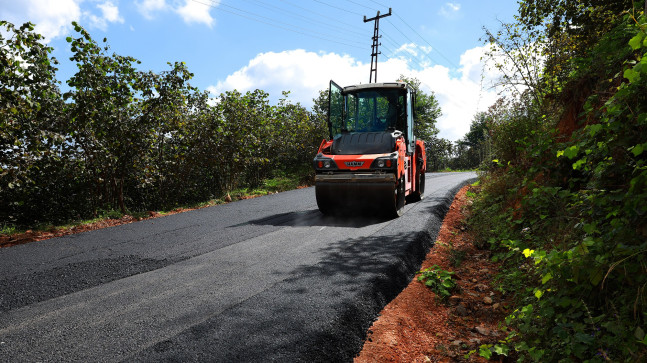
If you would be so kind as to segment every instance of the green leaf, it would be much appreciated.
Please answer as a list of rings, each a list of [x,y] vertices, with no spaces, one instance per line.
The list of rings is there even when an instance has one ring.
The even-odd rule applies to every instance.
[[[494,346],[494,353],[501,355],[508,356],[509,348],[509,347],[505,345],[500,345],[498,344]]]
[[[533,347],[529,349],[528,352],[532,359],[536,361],[539,361],[544,354],[545,351],[540,349],[535,349],[537,348]]]
[[[479,355],[484,358],[489,360],[492,356],[492,352],[489,347],[489,345],[483,345],[479,347]]]
[[[642,43],[644,36],[645,38],[645,33],[641,33],[643,32],[636,34],[629,42],[630,47],[631,46],[633,50],[637,50],[637,49],[641,48]]]
[[[581,168],[586,162],[587,161],[586,158],[583,158],[573,163],[572,168],[575,170],[577,170]]]
[[[604,125],[598,124],[593,124],[595,125],[590,125],[587,127],[589,131],[589,135],[592,137],[596,135],[598,132],[602,130],[603,126]]]
[[[594,286],[597,286],[602,279],[604,275],[604,273],[602,269],[600,268],[598,268],[590,275],[589,279],[590,283]]]
[[[540,299],[543,295],[543,291],[538,289],[537,288],[534,292],[534,296],[538,299]]]
[[[630,151],[635,155],[633,156],[638,156],[643,153],[644,149],[643,144],[639,144],[630,148]]]
[[[589,223],[585,224],[584,224],[582,228],[587,234],[591,234],[595,232],[597,229],[596,224],[594,223],[587,224]]]
[[[545,274],[542,278],[542,284],[546,284],[549,280],[551,280],[553,276],[552,275],[551,273],[549,273]]]
[[[630,83],[635,83],[640,77],[640,73],[633,69],[633,68],[629,68],[625,70],[623,74],[624,78],[628,79]]]
[[[638,115],[638,124],[641,125],[647,124],[647,113],[642,113]]]
[[[565,156],[570,159],[572,159],[576,157],[579,151],[579,147],[578,145],[574,145],[570,147],[569,147],[563,151],[564,156]]]
[[[641,327],[637,327],[634,333],[634,336],[640,341],[642,341],[645,337],[645,333]]]

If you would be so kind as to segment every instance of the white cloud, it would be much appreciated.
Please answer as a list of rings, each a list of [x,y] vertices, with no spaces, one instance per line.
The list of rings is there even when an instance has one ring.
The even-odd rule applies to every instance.
[[[447,2],[441,8],[439,12],[440,15],[447,18],[455,18],[460,10],[461,9],[461,5],[457,3]]]
[[[119,8],[110,1],[105,2],[96,6],[102,11],[103,18],[110,22],[116,22],[123,23],[124,19],[119,15]]]
[[[256,89],[261,89],[269,93],[272,100],[276,101],[284,90],[291,91],[290,98],[308,107],[312,106],[312,99],[318,96],[318,90],[328,89],[328,83],[331,78],[341,86],[368,82],[370,66],[347,55],[340,55],[333,53],[316,53],[298,49],[279,52],[260,53],[245,66],[208,89],[214,97],[225,91],[236,89],[242,93]],[[497,78],[499,74],[485,66],[481,59],[486,47],[478,47],[466,51],[460,58],[460,68],[454,77],[448,68],[440,65],[421,67],[405,57],[392,57],[378,65],[378,78],[379,82],[396,80],[401,74],[420,79],[423,91],[435,93],[444,115],[439,119],[437,125],[440,130],[440,136],[454,141],[462,138],[468,130],[476,111],[484,111],[499,98],[496,90],[486,87],[486,83]],[[485,72],[482,80],[481,72]]]
[[[80,19],[81,15],[80,4],[83,0],[59,0],[55,1],[47,0],[0,0],[0,18],[7,20],[19,26],[25,22],[30,21],[36,25],[35,31],[41,34],[49,41],[57,37],[65,35],[71,28],[71,22]]]
[[[497,73],[489,70],[481,59],[486,47],[477,47],[465,51],[461,56],[459,73],[457,77],[452,77],[448,70],[442,71],[430,72],[429,68],[417,73],[417,77],[423,81],[423,91],[434,91],[441,106],[443,114],[438,121],[437,126],[441,132],[440,136],[454,141],[461,138],[468,132],[472,120],[476,112],[484,111],[499,98],[498,90],[488,86],[494,79],[500,77]],[[445,68],[437,66],[436,68]]]
[[[205,0],[201,1],[187,0],[171,0],[168,2],[165,0],[143,0],[135,2],[138,12],[148,20],[154,19],[158,13],[170,11],[180,16],[186,24],[201,23],[210,27],[214,26],[215,20],[211,15],[210,10],[219,6],[220,0]]]
[[[215,96],[225,91],[236,89],[240,92],[244,92],[258,88],[269,92],[272,97],[280,96],[282,91],[290,91],[290,98],[300,102],[305,105],[312,105],[312,98],[317,96],[319,90],[327,88],[330,77],[345,84],[356,83],[368,80],[369,66],[353,59],[349,56],[330,53],[321,53],[307,52],[301,49],[284,51],[280,53],[271,52],[259,54],[244,67],[230,75],[223,81],[218,82],[215,86],[209,87],[209,91]]]
[[[81,9],[82,0],[25,0],[21,1],[11,0],[0,0],[0,18],[6,19],[18,26],[25,22],[30,21],[36,25],[35,31],[43,35],[47,41],[67,35],[71,29],[71,22],[76,21],[87,21],[91,27],[99,28],[105,31],[110,23],[125,23],[119,12],[118,6],[110,0],[99,3],[91,2],[89,4],[96,4],[97,14],[90,11]]]
[[[405,43],[388,56],[389,58],[398,57],[404,58],[411,62],[415,62],[416,65],[423,68],[426,67],[431,66],[430,57],[425,55],[430,53],[433,49],[429,46],[421,46],[414,43]]]
[[[212,7],[216,7],[219,3],[219,1],[212,1],[208,2],[212,5],[207,5],[206,6],[207,2],[202,3],[190,0],[186,0],[185,4],[175,10],[183,19],[187,23],[203,23],[209,27],[213,27],[214,21],[209,12]]]
[[[101,11],[101,16],[98,16],[89,12],[84,12],[84,16],[89,20],[91,26],[106,31],[109,23],[113,23],[116,22],[120,23],[124,23],[124,19],[120,16],[118,7],[110,1],[104,2],[95,6]]]
[[[163,11],[167,9],[167,5],[165,0],[144,0],[140,2],[135,2],[136,7],[139,12],[146,18],[150,20],[154,18],[154,14],[158,12]]]
[[[405,52],[409,53],[414,56],[418,56],[417,46],[413,43],[407,43],[405,44],[404,44],[394,51],[394,55]]]

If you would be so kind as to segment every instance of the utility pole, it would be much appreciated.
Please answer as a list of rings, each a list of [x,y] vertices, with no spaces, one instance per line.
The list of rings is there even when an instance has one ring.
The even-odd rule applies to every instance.
[[[378,10],[376,16],[372,18],[368,19],[364,15],[364,23],[371,21],[374,21],[374,34],[372,38],[373,42],[372,41],[371,64],[371,68],[370,72],[369,83],[373,83],[373,74],[375,74],[375,82],[377,82],[377,68],[378,54],[381,54],[378,50],[378,46],[382,44],[377,41],[382,37],[379,34],[379,19],[385,17],[392,15],[391,8],[389,8],[389,12],[386,14],[380,15],[380,12]]]

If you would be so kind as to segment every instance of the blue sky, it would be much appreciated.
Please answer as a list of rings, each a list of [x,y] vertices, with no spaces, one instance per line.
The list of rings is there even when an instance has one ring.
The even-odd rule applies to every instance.
[[[481,60],[485,47],[481,40],[484,26],[497,31],[500,21],[512,21],[518,7],[516,0],[479,1],[473,0],[408,0],[396,2],[380,0],[71,0],[0,0],[0,18],[17,24],[32,21],[55,50],[53,54],[60,62],[57,78],[63,82],[76,72],[75,65],[68,61],[71,53],[64,37],[74,35],[70,23],[77,20],[98,42],[106,36],[112,52],[135,57],[141,61],[140,69],[159,72],[170,69],[166,62],[184,61],[194,76],[191,84],[212,93],[214,97],[227,90],[237,89],[242,92],[259,88],[269,93],[274,102],[281,96],[281,91],[290,90],[290,100],[310,107],[319,90],[327,88],[330,79],[344,85],[369,82],[371,43],[373,23],[363,23],[363,16],[374,17],[379,10],[383,15],[391,7],[394,15],[380,20],[381,43],[378,68],[378,81],[394,81],[402,74],[420,79],[426,92],[435,92],[444,114],[439,121],[440,136],[454,141],[465,135],[475,112],[486,110],[497,98],[497,90],[491,86],[498,76],[498,72]]]

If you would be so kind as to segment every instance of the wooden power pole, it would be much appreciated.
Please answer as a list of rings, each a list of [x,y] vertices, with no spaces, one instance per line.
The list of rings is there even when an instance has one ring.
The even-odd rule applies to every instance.
[[[374,34],[372,38],[371,66],[369,81],[369,83],[373,83],[373,74],[375,74],[375,82],[377,82],[377,68],[378,54],[381,54],[378,50],[378,46],[382,44],[378,42],[378,41],[381,36],[379,34],[379,19],[385,17],[390,16],[392,13],[391,8],[389,8],[389,12],[386,14],[380,15],[380,12],[378,10],[376,16],[372,18],[368,19],[364,15],[364,23],[371,21],[374,21]]]

